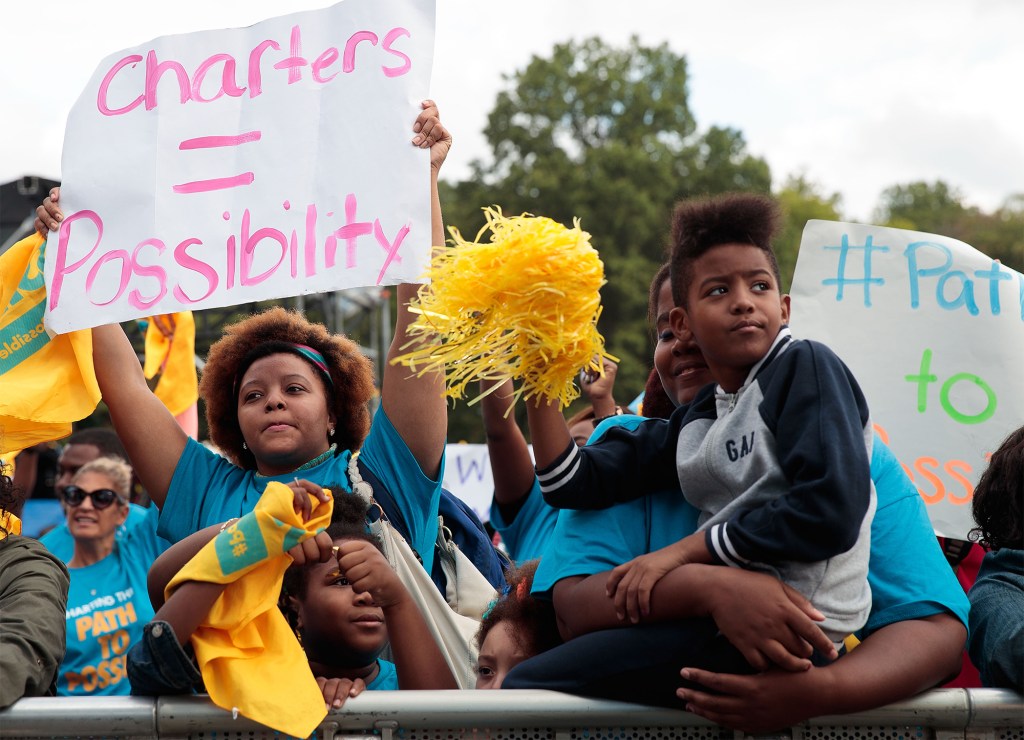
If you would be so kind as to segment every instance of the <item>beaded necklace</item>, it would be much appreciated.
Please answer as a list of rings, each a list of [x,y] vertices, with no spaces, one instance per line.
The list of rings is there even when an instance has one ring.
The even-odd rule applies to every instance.
[[[297,468],[293,472],[297,473],[301,471],[310,469],[319,465],[333,456],[337,449],[337,443],[332,443],[328,450],[311,460]],[[267,476],[257,472],[253,475],[257,479],[267,479],[273,476]]]

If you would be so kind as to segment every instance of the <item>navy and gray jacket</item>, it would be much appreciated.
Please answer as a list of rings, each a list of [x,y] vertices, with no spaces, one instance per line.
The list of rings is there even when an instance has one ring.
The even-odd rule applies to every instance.
[[[864,626],[872,601],[867,581],[871,523],[876,501],[869,470],[873,434],[867,404],[848,367],[826,346],[810,340],[795,341],[784,327],[767,355],[751,371],[741,390],[731,395],[710,384],[668,420],[652,420],[633,430],[611,428],[600,443],[579,449],[574,444],[538,474],[545,500],[555,508],[600,509],[679,484],[687,500],[701,511],[699,522],[710,551],[718,563],[771,573],[801,592],[827,617],[822,629],[836,641]]]

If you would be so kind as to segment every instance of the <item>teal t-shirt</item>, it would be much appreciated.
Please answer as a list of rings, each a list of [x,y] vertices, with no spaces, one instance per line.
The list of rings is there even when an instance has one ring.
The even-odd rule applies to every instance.
[[[159,533],[169,541],[176,542],[205,527],[243,516],[253,510],[270,481],[288,483],[295,479],[296,473],[273,476],[257,476],[254,470],[243,470],[190,438],[176,467],[160,517]],[[438,527],[437,520],[444,460],[435,482],[424,475],[411,452],[380,407],[374,417],[370,432],[361,449],[360,458],[387,488],[403,513],[410,531],[409,544],[422,556],[424,568],[430,573]],[[301,471],[300,476],[320,485],[340,483],[351,493],[347,470],[351,453],[345,450],[314,467]]]
[[[113,552],[101,561],[82,568],[69,568],[70,582],[66,613],[66,653],[59,670],[57,689],[59,695],[74,696],[129,695],[130,687],[126,672],[126,660],[129,647],[142,637],[143,628],[154,616],[147,589],[147,575],[150,566],[166,545],[155,535],[155,525],[142,522],[117,541]],[[157,519],[154,508],[151,519]]]
[[[367,690],[398,690],[399,688],[396,666],[392,662],[382,659],[378,659],[378,663],[380,667],[377,677],[367,686]]]
[[[540,557],[555,528],[555,523],[559,512],[545,503],[540,488],[539,482],[534,475],[533,485],[522,506],[511,523],[506,523],[496,503],[492,502],[490,513],[490,522],[500,534],[510,558],[517,564]]]

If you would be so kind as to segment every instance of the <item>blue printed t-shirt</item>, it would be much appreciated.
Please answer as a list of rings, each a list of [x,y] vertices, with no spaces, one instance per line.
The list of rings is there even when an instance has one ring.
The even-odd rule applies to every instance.
[[[176,467],[160,517],[159,534],[172,542],[176,542],[205,527],[243,516],[253,509],[270,481],[288,483],[295,479],[296,473],[256,477],[256,471],[242,469],[190,438]],[[430,573],[438,530],[438,511],[444,462],[443,457],[436,482],[424,475],[415,458],[380,407],[374,416],[370,431],[361,449],[360,458],[387,488],[404,516],[410,530],[409,544],[421,555],[425,569]],[[351,493],[347,470],[351,452],[343,451],[316,466],[302,471],[298,476],[323,486],[340,482]]]
[[[861,632],[863,636],[889,624],[950,612],[967,626],[969,602],[939,546],[923,500],[892,451],[876,436],[873,444],[871,471],[877,494],[877,507],[871,528],[871,542],[868,578],[872,593],[872,609],[867,623]]]
[[[74,540],[67,527],[66,516],[64,521],[38,539],[55,557],[66,563],[74,556]],[[152,526],[154,535],[158,513],[149,516],[151,512],[157,511],[155,506],[149,508],[129,503],[129,513],[124,525],[124,531],[117,534],[117,538],[122,538],[138,524],[145,522]]]
[[[517,563],[541,557],[554,529],[559,512],[544,502],[538,479],[534,476],[532,487],[520,509],[511,523],[506,524],[497,504],[492,500],[490,512],[490,522],[500,534],[511,559]]]
[[[872,447],[871,474],[877,493],[877,509],[872,523],[868,580],[872,593],[872,609],[861,636],[892,623],[949,612],[966,625],[969,603],[938,545],[923,500],[891,450],[876,436]],[[555,583],[565,577],[602,573],[635,557],[669,545],[696,531],[696,510],[685,502],[680,489],[657,493],[600,511],[562,510],[533,582],[533,594],[549,599]],[[594,445],[612,425],[634,428],[647,419],[633,416],[615,416],[601,423],[587,442]]]
[[[382,659],[377,659],[380,669],[376,678],[367,686],[367,690],[399,690],[399,686],[397,672],[395,664],[389,661]]]
[[[685,501],[678,487],[646,496],[602,510],[561,510],[535,576],[532,591],[534,595],[550,599],[555,582],[567,577],[591,575],[609,570],[636,557],[676,542],[687,534],[696,531],[698,510]],[[611,427],[618,426],[633,429],[647,420],[641,416],[621,415],[608,418],[596,427],[587,444],[597,443]]]
[[[59,669],[57,693],[64,696],[127,695],[131,692],[126,670],[127,653],[132,644],[141,639],[144,627],[154,616],[147,589],[147,575],[150,565],[166,546],[155,534],[156,508],[150,515],[152,521],[144,521],[116,541],[113,552],[101,561],[86,567],[69,569],[70,581],[66,614],[67,647],[65,657]]]

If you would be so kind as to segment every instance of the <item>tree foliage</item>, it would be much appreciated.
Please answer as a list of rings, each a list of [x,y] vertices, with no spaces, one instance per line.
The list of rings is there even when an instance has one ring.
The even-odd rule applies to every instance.
[[[681,198],[732,191],[770,192],[772,179],[766,161],[749,153],[741,131],[715,125],[702,130],[689,104],[688,63],[666,45],[644,46],[635,37],[622,49],[592,38],[556,45],[548,56],[535,56],[524,68],[507,77],[488,117],[485,133],[490,149],[489,159],[472,163],[472,176],[461,182],[441,184],[447,223],[471,238],[483,225],[482,207],[497,204],[508,214],[529,213],[547,216],[567,224],[578,216],[604,261],[608,283],[602,290],[603,312],[600,323],[609,351],[621,358],[615,397],[623,404],[640,392],[651,364],[652,342],[645,318],[649,282],[658,265],[664,261],[673,207]],[[1024,194],[1013,196],[993,214],[965,205],[959,191],[940,180],[896,185],[883,192],[875,217],[876,223],[937,233],[962,240],[1019,271],[1024,269]],[[803,228],[809,219],[842,220],[840,194],[827,192],[801,174],[789,177],[776,192],[785,220],[776,245],[785,290],[789,290]],[[482,440],[481,425],[476,409],[460,402],[452,412],[449,439]]]
[[[548,57],[534,57],[525,68],[507,78],[507,88],[498,94],[485,130],[493,159],[474,163],[472,178],[443,187],[442,195],[447,223],[469,238],[484,224],[480,208],[495,203],[507,213],[545,215],[568,225],[577,216],[603,259],[608,283],[602,291],[603,314],[599,325],[610,352],[621,359],[616,392],[619,402],[628,402],[642,389],[651,365],[651,335],[645,323],[649,281],[664,258],[673,204],[682,198],[734,190],[769,191],[771,174],[765,161],[749,154],[740,131],[715,126],[701,132],[689,106],[687,60],[663,45],[650,47],[633,38],[625,48],[613,48],[596,38],[556,45]],[[453,417],[451,438],[479,438],[479,432],[462,427],[458,410]]]
[[[840,211],[841,197],[838,193],[824,194],[819,186],[807,180],[803,174],[790,176],[779,191],[775,195],[782,209],[784,221],[774,245],[783,282],[782,288],[787,293],[790,289],[794,270],[804,227],[810,219],[830,220],[841,220],[842,216]]]
[[[1011,195],[995,213],[986,213],[977,207],[964,205],[962,193],[939,179],[933,183],[919,181],[891,186],[883,192],[876,216],[878,222],[889,226],[933,233],[961,240],[1018,272],[1024,272],[1024,194]]]

